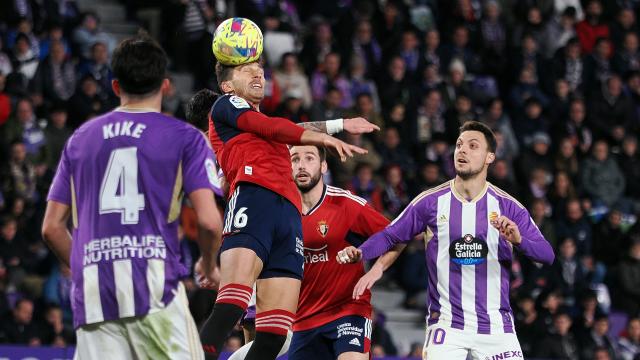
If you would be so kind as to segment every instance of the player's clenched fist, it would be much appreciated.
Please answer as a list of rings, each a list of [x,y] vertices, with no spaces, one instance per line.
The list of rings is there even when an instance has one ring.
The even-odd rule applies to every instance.
[[[342,250],[337,253],[336,259],[338,263],[342,264],[346,264],[359,262],[362,258],[362,251],[352,246],[349,246]]]
[[[491,220],[491,225],[498,229],[500,233],[506,240],[515,245],[519,245],[521,242],[521,235],[517,224],[511,220],[504,216],[500,216],[495,219]]]

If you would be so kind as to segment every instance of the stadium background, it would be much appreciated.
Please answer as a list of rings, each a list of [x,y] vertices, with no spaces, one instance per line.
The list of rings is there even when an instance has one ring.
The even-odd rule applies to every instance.
[[[640,352],[640,223],[635,223],[640,207],[640,156],[637,145],[640,122],[640,54],[636,19],[640,5],[636,0],[583,1],[577,0],[406,0],[402,1],[184,0],[147,1],[88,0],[2,0],[0,14],[0,344],[12,345],[45,346],[63,348],[74,344],[68,293],[70,279],[44,244],[39,233],[45,197],[65,141],[80,124],[113,108],[118,102],[110,88],[109,54],[120,40],[145,30],[160,41],[171,58],[170,76],[173,86],[163,101],[163,111],[184,119],[184,105],[194,91],[203,87],[216,89],[210,43],[215,24],[232,15],[247,17],[259,23],[265,35],[266,96],[261,110],[299,122],[361,115],[384,129],[370,136],[345,136],[346,141],[368,148],[369,154],[340,164],[332,161],[326,180],[362,196],[391,219],[418,193],[453,177],[452,149],[459,125],[468,120],[481,120],[493,128],[499,140],[496,163],[490,168],[490,180],[523,202],[558,255],[553,266],[540,266],[520,257],[512,266],[512,299],[518,334],[526,357],[581,359],[638,359]],[[423,338],[426,271],[422,242],[414,241],[374,291],[373,353],[377,356],[420,356]],[[193,280],[186,279],[193,315],[201,323],[212,306],[215,293],[197,288]],[[185,203],[182,234],[188,241],[194,234],[193,215]],[[198,255],[193,242],[183,241],[185,260],[191,265]],[[242,342],[239,330],[226,343],[230,351]]]

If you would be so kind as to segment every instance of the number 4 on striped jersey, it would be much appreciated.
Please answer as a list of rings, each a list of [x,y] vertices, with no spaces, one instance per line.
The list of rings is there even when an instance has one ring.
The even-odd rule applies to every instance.
[[[115,149],[111,152],[108,164],[103,178],[100,192],[99,211],[100,215],[111,213],[121,213],[121,224],[137,224],[139,221],[139,212],[145,208],[145,204],[144,195],[138,192],[138,170],[137,147],[128,147]]]

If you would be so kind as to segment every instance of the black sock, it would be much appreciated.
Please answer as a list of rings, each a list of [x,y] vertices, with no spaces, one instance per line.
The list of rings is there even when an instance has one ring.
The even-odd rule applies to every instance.
[[[214,308],[212,313],[203,325],[200,331],[200,336],[204,351],[206,360],[217,360],[224,343],[230,332],[244,313],[244,309],[237,305],[226,303],[215,303]]]
[[[272,333],[257,331],[255,340],[245,358],[245,360],[275,360],[286,340],[287,336],[285,335],[280,335]]]

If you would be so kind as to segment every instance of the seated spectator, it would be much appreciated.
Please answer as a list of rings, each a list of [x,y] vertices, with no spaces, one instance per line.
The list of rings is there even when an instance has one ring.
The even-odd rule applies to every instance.
[[[36,190],[36,181],[37,179],[35,167],[27,157],[26,147],[25,144],[19,141],[14,141],[10,147],[10,157],[8,163],[3,166],[0,170],[2,182],[0,185],[4,194],[11,197],[18,196],[22,197],[27,200],[30,204],[38,200],[38,194]]]
[[[504,110],[504,105],[501,99],[495,98],[490,101],[489,106],[481,121],[483,122],[493,130],[499,132],[503,138],[504,152],[512,159],[517,157],[520,151],[518,142],[512,126],[510,117]]]
[[[593,131],[595,136],[605,138],[615,144],[620,144],[626,134],[636,126],[637,116],[634,114],[631,100],[627,95],[622,92],[622,82],[619,76],[614,75],[610,77],[602,87],[602,91],[597,94],[591,104],[590,112],[593,116],[590,118]]]
[[[369,94],[374,101],[376,111],[380,111],[380,108],[378,92],[375,82],[370,79],[365,77],[365,72],[366,70],[365,63],[362,57],[358,56],[354,56],[351,60],[349,76],[350,76],[350,84],[351,96],[354,100],[361,94]]]
[[[111,82],[113,75],[109,59],[107,47],[103,42],[96,42],[91,47],[91,57],[80,64],[78,68],[78,80],[90,74],[97,81],[99,89],[98,92],[102,98],[110,102],[115,103],[115,95],[111,87]]]
[[[23,142],[29,159],[35,164],[40,164],[44,159],[44,146],[45,142],[44,133],[40,125],[41,121],[37,118],[33,108],[33,102],[28,98],[22,98],[17,101],[13,117],[8,120],[3,127],[4,137],[3,141],[6,144],[16,141]]]
[[[355,145],[368,150],[367,154],[354,158],[350,158],[343,162],[339,162],[331,166],[332,172],[334,179],[339,186],[347,186],[353,179],[358,163],[367,163],[371,168],[373,172],[377,171],[382,166],[382,160],[375,147],[374,143],[362,135],[345,134],[345,141],[350,144]]]
[[[303,106],[308,109],[312,104],[311,90],[309,84],[309,79],[304,73],[299,64],[297,55],[294,53],[284,53],[282,57],[279,68],[274,71],[274,77],[278,83],[283,94],[286,94],[294,89],[302,94]]]
[[[585,19],[576,25],[576,30],[581,47],[583,52],[587,53],[591,53],[592,50],[596,43],[597,39],[602,37],[607,38],[609,37],[609,28],[607,24],[603,22],[602,16],[603,10],[601,0],[588,0],[585,4]]]
[[[17,38],[22,34],[26,35],[28,39],[29,45],[32,51],[33,55],[38,59],[40,55],[39,39],[37,35],[34,31],[34,24],[31,18],[25,17],[21,17],[17,22],[17,24],[9,30],[6,37],[9,47],[16,42]]]
[[[542,76],[545,62],[538,50],[539,44],[533,34],[527,33],[522,38],[519,51],[513,61],[513,79],[520,79],[520,76],[525,69],[529,71],[531,75],[531,84],[538,86],[542,88],[544,87],[543,81],[546,79]]]
[[[622,213],[616,209],[612,209],[606,217],[594,226],[593,239],[593,255],[595,259],[610,268],[616,267],[624,257],[629,247],[628,240],[624,233],[622,226]]]
[[[557,237],[561,239],[570,237],[574,239],[577,247],[577,252],[579,256],[591,254],[592,244],[592,226],[584,214],[580,201],[576,198],[567,201],[566,206],[566,213],[565,217],[558,220],[556,225]]]
[[[433,28],[426,32],[424,39],[424,49],[422,55],[423,67],[432,66],[435,73],[440,74],[445,67],[442,66],[440,55],[441,51],[440,46],[440,34],[438,30]]]
[[[349,190],[356,195],[366,199],[369,204],[375,209],[380,212],[384,212],[384,206],[382,202],[382,191],[374,180],[373,177],[373,168],[370,163],[360,162],[355,166],[355,174],[347,188]]]
[[[570,104],[568,120],[556,122],[553,130],[554,140],[558,145],[558,141],[563,138],[567,138],[571,141],[572,148],[575,148],[574,152],[577,152],[581,156],[587,154],[591,147],[593,139],[592,131],[586,120],[586,111],[584,101],[581,99],[573,99]],[[562,144],[560,143],[560,149],[562,153]],[[575,174],[571,173],[573,177]]]
[[[400,45],[397,54],[403,59],[406,66],[406,70],[409,76],[413,76],[417,73],[420,62],[420,58],[419,43],[417,34],[411,29],[406,29],[402,34]]]
[[[6,75],[12,72],[13,68],[11,59],[3,47],[4,41],[1,36],[0,39],[0,73]]]
[[[414,79],[407,75],[404,60],[398,56],[394,56],[390,61],[386,72],[380,78],[378,84],[379,94],[383,113],[389,113],[394,105],[400,104],[404,105],[407,109],[412,109],[411,106],[415,102],[412,90],[414,86]]]
[[[322,121],[341,118],[344,118],[346,113],[345,108],[341,106],[342,100],[342,94],[339,89],[332,87],[328,89],[322,101],[316,101],[312,107],[310,113],[310,117],[311,121]]]
[[[618,357],[616,343],[608,334],[609,328],[609,318],[603,315],[598,317],[594,320],[594,324],[592,330],[586,334],[584,334],[580,342],[582,358],[587,359],[597,359],[596,353],[603,348],[608,354],[610,359],[617,359]]]
[[[349,113],[349,117],[362,117],[366,119],[370,122],[380,127],[380,131],[372,134],[367,134],[368,137],[373,140],[381,138],[381,134],[384,130],[385,126],[384,120],[381,114],[375,104],[373,96],[369,93],[364,92],[359,94],[355,98],[355,106]]]
[[[518,83],[511,88],[510,98],[512,108],[518,111],[525,108],[528,102],[528,100],[533,99],[539,103],[541,107],[545,107],[549,104],[549,100],[540,87],[539,87],[536,75],[531,68],[526,67],[521,70],[518,79]]]
[[[626,328],[626,333],[619,339],[617,344],[621,360],[633,360],[640,356],[640,318],[635,317],[628,320]]]
[[[570,317],[567,313],[561,312],[554,317],[553,324],[553,332],[542,340],[537,347],[536,357],[542,358],[559,359],[578,360],[580,349],[578,348],[578,344],[574,336],[570,331],[572,321]]]
[[[524,357],[527,358],[534,356],[537,342],[545,335],[545,326],[542,324],[537,312],[533,298],[527,296],[523,296],[517,300],[517,306],[515,310],[515,321],[516,329]]]
[[[408,186],[404,178],[403,172],[400,166],[396,165],[391,165],[386,167],[384,179],[385,179],[385,184],[382,195],[382,201],[384,209],[384,213],[387,218],[392,219],[397,217],[411,200],[409,197]]]
[[[453,145],[458,137],[459,133],[459,128],[465,123],[469,121],[477,121],[477,115],[474,110],[471,98],[465,94],[458,94],[458,95],[455,101],[455,106],[451,108],[444,114],[445,122],[445,133],[449,144]]]
[[[567,81],[563,79],[556,79],[554,86],[554,90],[548,110],[550,119],[553,124],[566,122],[569,113],[570,103],[573,98],[573,95]],[[553,126],[551,130],[555,130]]]
[[[621,309],[631,316],[636,316],[640,315],[640,238],[636,237],[632,239],[632,243],[628,252],[628,256],[620,263],[618,272],[619,294],[618,304]]]
[[[634,10],[630,7],[624,7],[620,8],[614,21],[610,23],[610,37],[616,49],[621,49],[624,45],[626,34],[633,33],[637,33],[639,29],[638,28],[636,22],[636,16]]]
[[[466,74],[466,68],[463,62],[455,58],[448,66],[448,75],[440,85],[438,89],[442,96],[445,109],[448,109],[453,107],[457,98],[460,94],[469,94],[471,90],[469,83],[465,80]]]
[[[482,51],[481,55],[483,60],[483,64],[487,72],[495,76],[500,76],[506,69],[507,63],[507,45],[508,31],[504,20],[502,16],[500,5],[497,1],[489,1],[484,3],[484,9],[483,16],[480,22],[480,36],[482,44]]]
[[[322,21],[313,27],[309,37],[304,42],[300,55],[300,61],[306,74],[311,74],[318,70],[319,70],[320,64],[324,62],[329,53],[338,53],[338,45],[332,33],[330,23]]]
[[[382,356],[397,355],[397,349],[393,342],[393,338],[385,326],[385,316],[374,309],[371,314],[372,324],[372,329],[371,344],[373,356]],[[373,353],[375,352],[374,347],[378,347],[377,354]]]
[[[567,42],[562,51],[558,51],[553,61],[553,65],[552,70],[554,79],[561,79],[566,80],[572,92],[581,93],[583,88],[583,79],[585,75],[584,66],[584,60],[582,56],[580,45],[577,39],[572,39]]]
[[[497,159],[489,169],[489,181],[494,185],[503,190],[509,194],[516,197],[520,195],[520,188],[513,175],[512,168],[509,164],[505,159]]]
[[[397,129],[393,127],[390,127],[384,131],[382,144],[378,147],[378,151],[382,159],[382,166],[387,167],[393,165],[398,165],[404,173],[410,176],[415,172],[415,165],[413,159],[409,151],[402,143]]]
[[[560,245],[559,243],[557,258],[553,265],[554,273],[552,279],[553,287],[559,290],[562,294],[566,305],[572,306],[576,304],[576,296],[582,292],[586,282],[587,272],[582,265],[581,261],[577,252],[576,243],[573,238],[568,237],[560,240]]]
[[[567,172],[561,170],[557,172],[554,177],[553,183],[549,192],[548,198],[552,205],[552,215],[555,220],[566,218],[566,206],[569,200],[577,198],[577,193],[572,181]]]
[[[38,57],[34,53],[31,46],[31,41],[27,35],[20,33],[15,40],[15,45],[14,45],[11,58],[13,70],[23,75],[27,80],[31,80],[34,76],[38,67],[39,61]]]
[[[303,105],[303,96],[302,91],[298,88],[293,88],[284,94],[283,101],[275,111],[275,115],[286,118],[296,123],[306,122],[310,121],[310,117]]]
[[[45,337],[44,342],[55,347],[66,347],[74,343],[75,343],[75,334],[72,328],[65,324],[63,320],[63,313],[61,308],[56,305],[50,305],[45,312],[45,319],[48,332]]]
[[[98,93],[98,85],[95,79],[91,75],[87,75],[81,79],[79,88],[71,98],[68,105],[69,113],[69,124],[72,129],[76,129],[86,121],[95,116],[103,113],[108,110],[108,105]]]
[[[530,209],[531,218],[545,238],[549,243],[553,249],[557,249],[557,241],[555,227],[554,223],[552,219],[547,213],[547,203],[543,198],[533,200],[531,204]]]
[[[578,180],[579,170],[579,161],[571,138],[567,137],[559,141],[559,147],[554,160],[554,168],[556,171],[564,173],[564,174],[572,184],[573,183]]]
[[[88,59],[91,57],[91,48],[95,43],[100,42],[105,44],[109,55],[112,53],[116,45],[116,41],[113,36],[100,30],[100,20],[97,14],[90,12],[88,12],[83,15],[80,26],[73,31],[73,42],[78,50],[78,52],[83,58]]]
[[[7,319],[3,320],[1,325],[9,343],[16,344],[20,344],[32,346],[39,346],[44,344],[44,335],[40,326],[33,319],[34,305],[31,300],[24,298],[17,301],[11,315]]]
[[[626,74],[632,71],[636,71],[640,70],[640,55],[638,35],[633,32],[629,32],[624,35],[624,41],[621,48],[617,50],[612,60],[612,67],[615,72],[619,74]]]
[[[553,172],[553,160],[550,152],[551,146],[551,138],[544,132],[534,132],[530,138],[530,144],[521,154],[517,161],[519,165],[517,169],[517,175],[521,183],[526,182],[531,179],[532,172],[536,169],[543,169],[550,177]]]
[[[311,90],[313,100],[317,102],[322,101],[326,96],[331,88],[337,89],[341,94],[341,99],[340,106],[344,108],[352,107],[353,103],[349,80],[341,73],[341,56],[337,53],[333,52],[326,55],[320,67],[314,72],[311,78]]]
[[[349,58],[360,57],[364,62],[364,77],[372,79],[376,76],[382,61],[382,51],[380,46],[373,34],[373,30],[371,22],[369,20],[363,19],[357,23],[354,37],[353,37],[351,53]]]
[[[413,187],[414,191],[411,195],[411,199],[418,195],[422,192],[442,184],[445,180],[438,165],[435,162],[427,161],[420,167],[417,175],[417,179]]]
[[[590,97],[590,95],[598,93],[597,89],[600,89],[602,85],[613,73],[612,66],[610,62],[611,48],[611,42],[606,38],[597,38],[594,49],[592,53],[586,56],[584,65],[585,67],[585,77],[584,82],[586,95]]]
[[[576,21],[576,7],[566,7],[559,16],[553,18],[545,25],[544,36],[544,41],[541,42],[542,52],[546,58],[553,58],[556,54],[557,51],[565,46],[569,40],[576,37],[575,27]]]
[[[442,97],[439,91],[435,89],[427,91],[422,100],[422,104],[418,107],[415,127],[416,127],[412,137],[414,142],[418,146],[425,146],[432,138],[435,133],[445,134],[445,128],[444,107],[442,101]]]
[[[71,54],[71,49],[67,41],[64,37],[64,33],[63,28],[60,24],[56,23],[51,23],[47,31],[46,37],[39,44],[39,59],[44,60],[50,53],[51,46],[53,42],[59,41],[63,43],[64,49],[65,54]]]
[[[47,168],[53,171],[56,169],[64,147],[67,140],[71,135],[73,131],[67,126],[67,111],[65,107],[58,105],[51,108],[50,113],[50,119],[44,131],[45,139],[45,156]]]
[[[65,102],[74,94],[76,87],[76,73],[75,68],[65,52],[64,44],[60,41],[56,41],[51,43],[51,49],[50,53],[44,61],[40,63],[36,72],[31,82],[31,90],[34,96],[43,99],[44,105],[49,105],[53,102]]]
[[[281,102],[281,92],[280,87],[277,81],[273,76],[273,71],[268,67],[264,67],[264,76],[265,80],[264,87],[264,97],[260,105],[260,111],[266,113],[264,114],[272,115],[275,111],[277,107]]]
[[[448,68],[455,59],[461,60],[466,70],[467,71],[472,74],[477,74],[481,72],[481,64],[480,59],[470,46],[469,41],[469,30],[463,25],[458,25],[452,30],[451,43],[447,44],[442,47],[442,53],[441,58],[443,67]]]
[[[634,135],[628,135],[623,139],[621,150],[617,157],[618,164],[623,174],[626,181],[626,185],[624,195],[636,201],[640,201],[640,156],[638,149],[637,137]]]
[[[592,156],[584,160],[581,166],[580,180],[582,189],[593,201],[609,207],[616,205],[621,199],[621,197],[625,190],[626,181],[616,161],[610,156],[608,144],[602,140],[598,140],[593,147]]]

